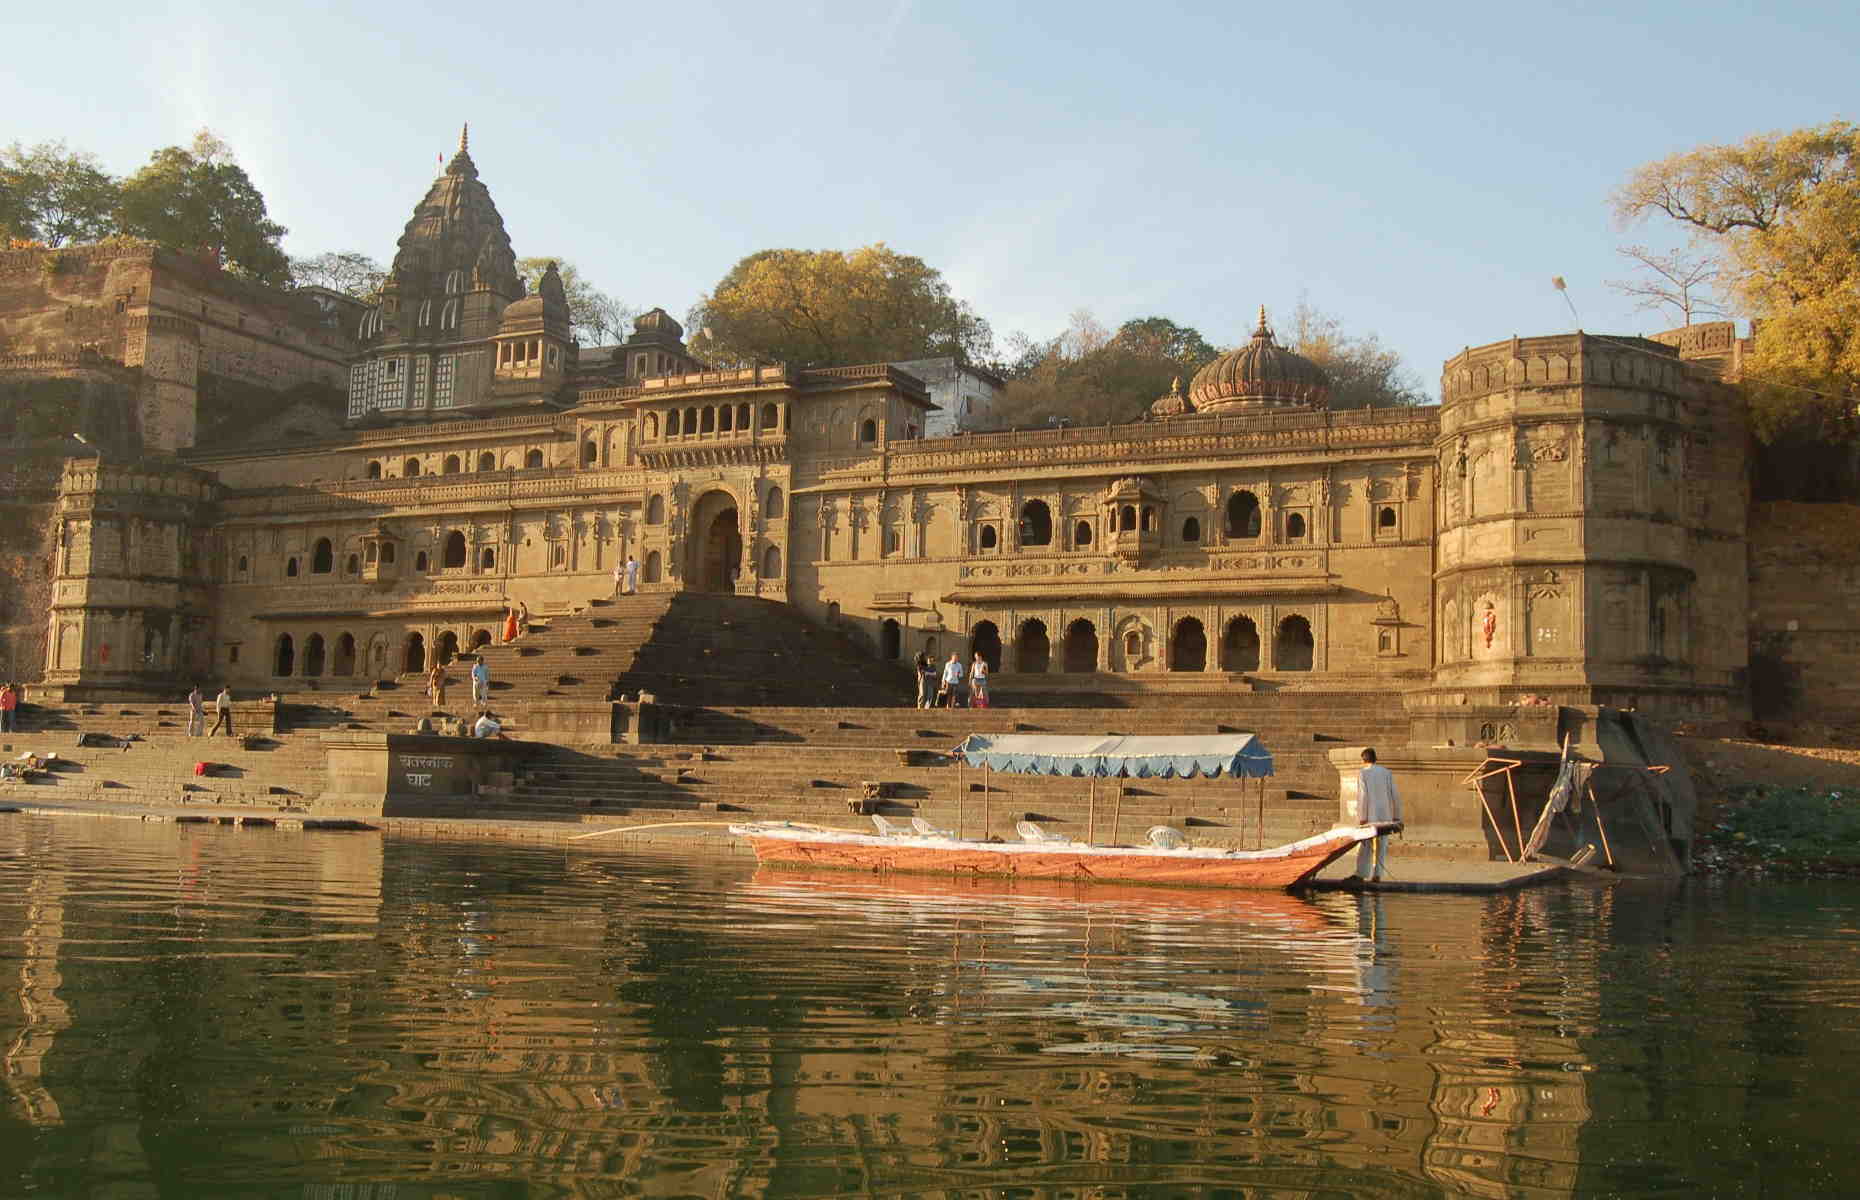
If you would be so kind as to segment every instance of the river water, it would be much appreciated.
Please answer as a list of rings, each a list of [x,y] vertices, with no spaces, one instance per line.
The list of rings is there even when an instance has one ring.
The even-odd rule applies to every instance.
[[[1860,1089],[1860,889],[1852,883],[1551,888],[1497,897],[1286,897],[1015,886],[763,872],[740,860],[327,833],[303,834],[13,815],[0,818],[0,1196],[381,1198],[613,1196],[1798,1196],[1860,1193],[1854,1105]]]

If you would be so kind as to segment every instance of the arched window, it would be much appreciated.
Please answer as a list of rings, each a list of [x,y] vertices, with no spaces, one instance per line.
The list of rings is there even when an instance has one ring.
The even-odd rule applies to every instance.
[[[773,432],[777,431],[779,420],[779,411],[777,405],[771,402],[763,405],[761,412],[761,430]]]
[[[1286,539],[1291,540],[1300,540],[1304,538],[1307,530],[1306,521],[1303,515],[1299,513],[1289,513],[1286,519]]]
[[[697,407],[689,407],[684,410],[683,432],[687,435],[692,435],[698,432],[699,426],[699,416]]]
[[[465,272],[461,269],[453,269],[447,273],[445,284],[445,293],[450,294],[458,294],[464,291],[464,280]]]
[[[1155,511],[1153,507],[1145,505],[1141,510],[1141,532],[1153,532],[1155,528]]]
[[[1098,640],[1094,624],[1088,619],[1081,618],[1074,621],[1068,626],[1064,642],[1063,669],[1066,673],[1088,673],[1097,670]]]
[[[458,639],[455,632],[448,630],[441,634],[435,645],[435,652],[436,660],[441,664],[450,664],[458,655]]]
[[[745,402],[737,405],[735,426],[738,432],[747,432],[751,425],[751,407],[749,403]]]
[[[1089,522],[1085,520],[1078,520],[1075,525],[1073,540],[1075,547],[1082,548],[1091,546],[1093,541],[1093,531]]]
[[[286,560],[285,573],[286,577],[291,578],[297,577],[299,573],[299,563],[297,557],[291,557]]]
[[[858,439],[861,444],[874,444],[877,439],[877,427],[875,421],[868,418],[861,423],[858,433]]]
[[[769,490],[764,508],[765,517],[772,520],[782,518],[784,510],[784,497],[782,489],[778,486],[771,486]]]
[[[899,534],[896,530],[888,529],[884,531],[883,553],[887,555],[898,554],[901,550],[901,539]]]
[[[353,635],[345,632],[339,636],[336,642],[330,673],[334,676],[350,676],[354,674],[356,655],[356,643]]]
[[[662,495],[656,494],[650,496],[647,503],[645,520],[648,525],[662,525],[665,520],[665,503]]]
[[[411,674],[422,673],[426,668],[424,639],[422,634],[415,632],[408,635],[405,644],[403,658],[403,672]]]
[[[1377,526],[1379,531],[1393,532],[1397,527],[1397,515],[1395,509],[1391,506],[1384,506],[1379,509],[1377,517]]]
[[[553,544],[551,550],[551,567],[560,568],[566,566],[566,548],[564,543],[558,541]]]
[[[1180,620],[1171,641],[1170,667],[1171,671],[1204,671],[1206,664],[1206,637],[1204,627],[1198,619],[1190,617]]]
[[[295,666],[295,652],[293,638],[288,634],[281,634],[277,639],[274,657],[274,675],[287,678],[293,674]]]
[[[897,620],[888,618],[881,624],[879,654],[881,660],[889,661],[897,659],[900,655],[902,646],[901,628]]]
[[[333,547],[329,538],[321,538],[314,543],[311,559],[311,573],[316,574],[329,574],[333,569]]]
[[[584,468],[593,467],[598,464],[598,447],[596,442],[592,440],[583,442],[582,453],[582,464]]]
[[[659,435],[659,419],[657,413],[647,413],[645,421],[645,434],[648,439],[656,439]]]
[[[418,311],[417,324],[422,327],[431,325],[431,299],[422,300]]]
[[[1260,664],[1260,640],[1256,624],[1250,618],[1242,616],[1233,618],[1227,623],[1223,636],[1221,650],[1221,669],[1228,672],[1256,671]]]
[[[644,582],[655,583],[660,581],[661,573],[661,555],[659,551],[655,550],[648,553],[644,566]]]
[[[1233,494],[1229,499],[1226,510],[1227,526],[1226,533],[1229,538],[1250,539],[1259,537],[1261,529],[1261,517],[1259,501],[1252,491],[1241,491]]]
[[[429,565],[429,558],[426,550],[421,550],[416,553],[414,567],[417,572],[427,572]]]
[[[360,565],[360,560],[358,555],[352,553],[347,558],[345,568],[345,573],[349,575],[355,575],[359,573]]]
[[[700,432],[705,433],[715,432],[716,427],[716,409],[711,406],[705,406],[702,410]]]
[[[459,302],[455,299],[446,302],[442,308],[440,322],[440,330],[450,330],[458,328],[459,318]]]
[[[785,405],[780,407],[781,429],[783,433],[791,432],[793,411],[792,407]]]
[[[303,676],[308,677],[319,677],[324,673],[326,650],[324,639],[321,634],[311,634],[305,643]]]
[[[479,629],[473,632],[469,640],[469,647],[474,653],[482,647],[490,644],[492,640],[492,633],[486,629]]]
[[[1044,501],[1035,499],[1027,502],[1021,510],[1019,530],[1022,547],[1044,546],[1049,545],[1052,539],[1052,523],[1050,509]]]
[[[530,449],[525,455],[525,469],[541,469],[544,465],[544,455],[540,449]]]
[[[972,630],[970,642],[970,655],[980,654],[989,667],[991,672],[1000,672],[1002,657],[1002,645],[997,626],[991,621],[984,620],[977,623]]]
[[[379,480],[382,476],[382,466],[379,460],[371,460],[367,465],[367,478],[373,480]]]
[[[1016,671],[1026,673],[1045,673],[1048,669],[1050,658],[1050,643],[1045,623],[1037,619],[1029,619],[1022,624],[1016,645]]]
[[[996,528],[991,524],[981,526],[979,533],[979,545],[982,550],[994,550],[998,544],[998,534]]]
[[[781,552],[778,547],[771,545],[764,550],[762,566],[762,578],[767,579],[779,579],[781,575]]]
[[[479,454],[477,469],[482,472],[487,471],[493,471],[497,469],[496,455],[488,450]]]
[[[1304,617],[1295,615],[1284,618],[1278,626],[1274,649],[1274,668],[1284,671],[1309,671],[1313,669],[1314,651],[1314,640],[1309,621]]]
[[[482,547],[480,555],[480,570],[493,570],[496,565],[496,550],[491,547]]]
[[[733,432],[734,410],[731,405],[724,405],[719,408],[718,419],[718,432]]]
[[[1200,524],[1198,518],[1191,516],[1184,519],[1181,531],[1181,540],[1186,544],[1199,544],[1201,535]]]
[[[421,472],[420,461],[416,458],[407,458],[403,465],[403,477],[417,477]]]
[[[1119,513],[1118,530],[1123,531],[1135,531],[1137,519],[1135,506],[1125,505],[1120,508]]]
[[[249,572],[249,560],[247,556],[241,555],[237,561],[237,571],[239,575],[243,576]]]
[[[380,544],[380,559],[383,564],[391,564],[395,562],[396,556],[396,547],[394,542],[385,541]]]
[[[455,530],[448,533],[443,543],[442,566],[446,568],[462,568],[466,562],[466,542],[463,532]]]
[[[1142,634],[1134,629],[1124,634],[1123,647],[1127,667],[1141,657],[1142,651]]]
[[[446,475],[460,473],[461,469],[461,461],[457,455],[449,455],[443,460],[442,473]]]

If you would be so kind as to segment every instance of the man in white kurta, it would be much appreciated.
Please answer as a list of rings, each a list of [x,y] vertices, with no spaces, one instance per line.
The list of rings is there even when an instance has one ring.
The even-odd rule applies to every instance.
[[[1363,766],[1358,777],[1356,817],[1359,824],[1403,821],[1401,803],[1391,771],[1378,764],[1375,749],[1366,747],[1362,753]],[[1386,869],[1385,863],[1387,834],[1380,834],[1374,838],[1359,843],[1355,875],[1373,881],[1381,879]]]

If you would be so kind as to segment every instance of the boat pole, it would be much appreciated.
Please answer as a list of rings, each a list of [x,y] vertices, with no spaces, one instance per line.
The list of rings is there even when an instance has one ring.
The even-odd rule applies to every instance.
[[[1119,845],[1119,829],[1121,813],[1121,799],[1123,792],[1123,786],[1120,781],[1116,787],[1114,795],[1111,831],[1109,845]]]
[[[966,792],[963,775],[964,757],[958,753],[957,757],[958,769],[957,839],[962,839],[964,835],[964,820]]]
[[[991,765],[985,758],[984,763],[984,817],[980,840],[985,842],[989,839],[991,822],[991,796],[990,787]]]
[[[1514,820],[1514,832],[1521,862],[1524,852],[1523,848],[1524,838],[1522,832],[1514,780],[1514,769],[1507,769],[1505,775],[1512,813]]]
[[[1088,845],[1095,843],[1095,777],[1088,777],[1088,826],[1087,841]]]
[[[1611,868],[1615,866],[1608,840],[1600,806],[1591,783],[1587,785],[1587,791],[1591,805],[1595,813],[1603,848],[1608,864]]]

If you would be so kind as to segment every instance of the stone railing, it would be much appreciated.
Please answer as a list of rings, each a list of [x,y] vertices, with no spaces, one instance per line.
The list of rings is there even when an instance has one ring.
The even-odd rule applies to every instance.
[[[646,473],[643,468],[601,469],[559,468],[555,469],[475,473],[465,475],[329,482],[306,487],[284,487],[242,491],[227,498],[221,510],[232,518],[353,508],[359,505],[389,507],[477,507],[521,501],[550,500],[573,501],[591,495],[643,488]]]

